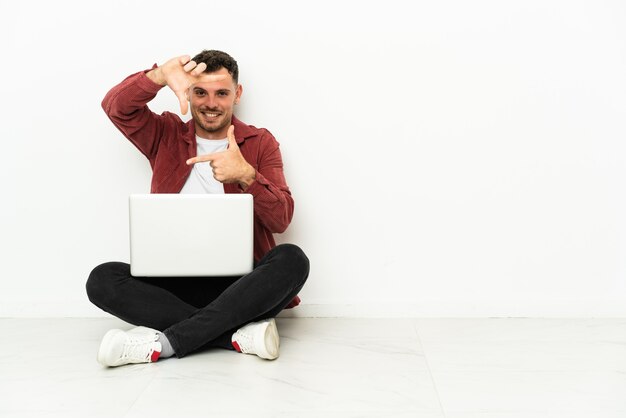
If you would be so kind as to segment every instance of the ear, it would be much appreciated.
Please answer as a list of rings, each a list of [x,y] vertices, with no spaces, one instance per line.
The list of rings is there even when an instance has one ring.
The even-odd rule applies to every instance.
[[[235,105],[238,105],[240,101],[243,90],[243,88],[241,84],[238,84],[235,93]]]

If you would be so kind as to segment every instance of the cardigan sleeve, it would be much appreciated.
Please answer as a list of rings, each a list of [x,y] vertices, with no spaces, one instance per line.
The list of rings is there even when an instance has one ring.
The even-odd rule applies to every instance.
[[[164,116],[157,115],[148,108],[147,103],[154,98],[162,86],[152,82],[145,74],[145,70],[128,77],[109,91],[102,102],[103,109],[115,126],[149,159],[152,164],[156,155],[160,139],[162,138],[164,129]]]
[[[254,208],[255,214],[263,225],[273,233],[281,233],[285,231],[292,219],[294,208],[294,201],[284,176],[282,156],[280,151],[279,144],[270,132],[265,130],[262,140],[263,143],[256,172],[256,180],[250,185],[246,191],[254,196]]]

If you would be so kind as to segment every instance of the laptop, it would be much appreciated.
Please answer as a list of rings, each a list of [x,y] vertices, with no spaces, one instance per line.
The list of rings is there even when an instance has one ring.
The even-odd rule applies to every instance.
[[[204,277],[245,275],[253,270],[253,198],[251,194],[134,194],[129,196],[130,255],[131,275],[143,277]]]

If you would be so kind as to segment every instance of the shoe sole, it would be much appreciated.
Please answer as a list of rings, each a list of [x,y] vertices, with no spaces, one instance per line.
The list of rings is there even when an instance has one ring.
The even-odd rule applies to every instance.
[[[263,354],[259,356],[270,361],[276,359],[279,355],[280,338],[277,329],[275,320],[271,319],[268,323],[268,326],[264,329],[263,334],[264,334],[260,340],[264,342],[264,347],[259,352]]]

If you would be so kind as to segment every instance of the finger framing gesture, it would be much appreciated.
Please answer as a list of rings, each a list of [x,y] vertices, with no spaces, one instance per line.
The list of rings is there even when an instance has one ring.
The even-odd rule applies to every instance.
[[[198,64],[188,55],[183,55],[169,60],[160,66],[150,71],[145,75],[153,81],[163,86],[167,86],[174,92],[178,99],[180,104],[181,113],[184,115],[188,112],[188,98],[187,93],[189,88],[194,84],[201,81],[219,81],[225,77],[222,75],[203,74],[207,67],[205,63]]]

